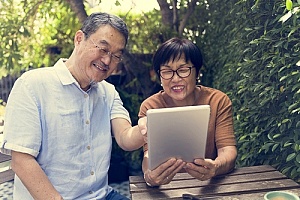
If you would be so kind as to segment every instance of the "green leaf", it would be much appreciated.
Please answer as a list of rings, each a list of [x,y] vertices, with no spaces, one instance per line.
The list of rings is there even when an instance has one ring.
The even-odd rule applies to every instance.
[[[286,162],[288,162],[292,160],[296,157],[296,153],[293,153],[289,154],[286,160]]]
[[[297,168],[293,168],[291,172],[291,176],[294,177],[295,177],[296,174],[297,176]]]
[[[285,174],[292,168],[290,167],[286,167],[288,168],[283,168],[282,173]]]
[[[273,139],[275,139],[281,136],[281,134],[275,134],[273,137]]]
[[[298,154],[296,158],[296,163],[297,161],[300,165],[300,154]]]
[[[283,146],[283,147],[287,147],[292,145],[294,143],[286,142]]]
[[[238,139],[241,141],[245,140],[248,136],[246,135],[244,135]]]
[[[290,119],[286,119],[282,120],[282,123],[286,123],[290,121]]]
[[[291,11],[290,10],[292,9],[293,5],[292,0],[286,0],[286,6],[287,10]]]
[[[288,76],[284,76],[282,77],[281,77],[279,81],[281,82],[287,78],[288,78]]]
[[[300,126],[300,122],[299,120],[296,124],[296,128],[299,128]]]
[[[261,149],[261,150],[265,150],[265,154],[266,153],[270,150],[269,149],[272,145],[272,143],[267,143],[263,145]]]
[[[277,144],[273,145],[272,150],[273,153],[279,145],[278,142]]]
[[[298,113],[300,112],[300,107],[296,109],[291,111],[292,114],[295,113],[299,112]]]
[[[289,19],[292,15],[292,12],[290,11],[287,13],[278,20],[281,21],[283,23]]]

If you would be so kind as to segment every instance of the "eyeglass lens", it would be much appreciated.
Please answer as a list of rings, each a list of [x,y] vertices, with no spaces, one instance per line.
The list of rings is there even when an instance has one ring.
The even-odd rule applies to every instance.
[[[92,43],[99,49],[100,54],[102,57],[109,56],[110,56],[112,60],[116,63],[118,63],[122,61],[122,57],[120,56],[118,56],[103,48],[98,46],[91,38]]]
[[[168,80],[168,79],[172,79],[176,71],[176,74],[181,78],[185,78],[189,76],[191,72],[191,70],[193,67],[192,65],[191,67],[187,67],[179,68],[176,70],[167,69],[165,70],[160,70],[159,73],[162,78]]]

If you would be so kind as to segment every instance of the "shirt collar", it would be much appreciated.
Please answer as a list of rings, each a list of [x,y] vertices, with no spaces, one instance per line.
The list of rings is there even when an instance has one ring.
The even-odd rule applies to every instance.
[[[66,60],[68,59],[62,58],[58,60],[54,66],[54,68],[63,86],[64,85],[69,85],[75,83],[80,89],[80,85],[79,84],[68,69],[65,63]],[[91,87],[89,88],[87,92],[92,88],[98,87],[98,84],[96,83],[91,83]]]
[[[75,83],[76,81],[75,79],[70,72],[64,62],[68,59],[64,59],[62,58],[58,60],[54,66],[54,68],[58,76],[58,77],[63,85],[67,85]]]

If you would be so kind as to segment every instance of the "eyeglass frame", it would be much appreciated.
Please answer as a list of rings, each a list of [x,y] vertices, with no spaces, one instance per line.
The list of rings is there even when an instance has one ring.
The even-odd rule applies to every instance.
[[[110,56],[110,57],[115,63],[119,63],[122,62],[123,58],[122,59],[122,54],[120,57],[115,55],[116,54],[112,53],[108,50],[105,50],[107,49],[101,47],[94,42],[92,38],[87,38],[90,39],[95,46],[100,52],[102,57],[105,57]]]
[[[178,77],[182,78],[186,78],[190,76],[191,74],[192,67],[193,68],[196,66],[189,66],[187,67],[181,67],[175,70],[170,69],[166,69],[160,70],[157,71],[161,78],[165,80],[171,80],[174,76],[175,72],[176,73]],[[165,71],[164,70],[172,71],[173,73],[171,77],[167,79],[165,78],[161,75],[161,71]],[[189,74],[187,76],[183,76],[179,75],[178,70],[182,69],[184,68],[188,68],[189,70]]]

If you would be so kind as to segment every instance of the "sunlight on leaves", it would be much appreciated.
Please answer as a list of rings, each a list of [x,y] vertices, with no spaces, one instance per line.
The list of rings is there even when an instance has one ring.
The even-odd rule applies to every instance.
[[[283,23],[289,19],[292,15],[292,12],[290,11],[287,13],[278,20],[281,21]]]
[[[291,11],[290,10],[292,9],[293,5],[292,0],[286,0],[286,6],[287,10]]]

